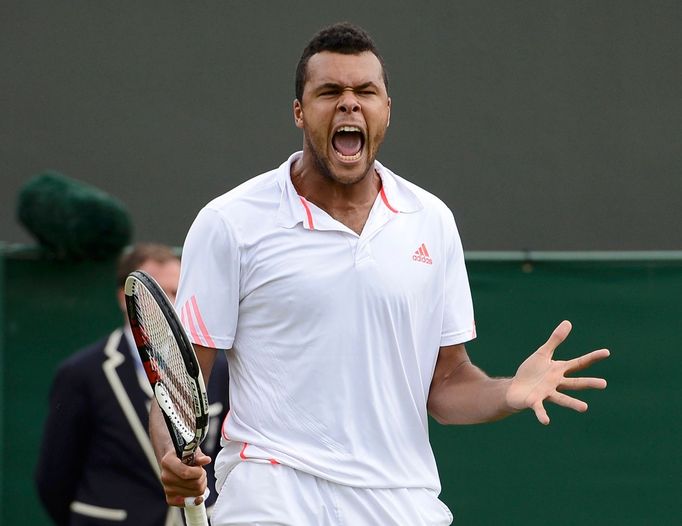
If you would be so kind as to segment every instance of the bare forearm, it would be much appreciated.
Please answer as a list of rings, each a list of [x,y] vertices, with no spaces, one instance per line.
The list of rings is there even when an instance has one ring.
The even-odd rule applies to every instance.
[[[472,424],[497,421],[516,412],[506,403],[506,395],[511,379],[507,378],[491,378],[468,361],[459,365],[456,370],[440,378],[434,378],[428,401],[428,411],[440,424]]]
[[[584,369],[597,361],[607,358],[610,354],[607,349],[596,350],[568,361],[557,361],[552,359],[555,348],[569,335],[571,323],[564,320],[553,332],[547,342],[525,360],[518,368],[514,378],[491,378],[472,364],[463,343],[440,347],[433,375],[427,404],[429,413],[442,424],[469,424],[495,421],[525,409],[533,409],[540,423],[547,425],[550,421],[543,404],[547,401],[581,412],[587,411],[587,403],[561,392],[565,390],[603,389],[607,386],[603,378],[570,377],[566,374]]]
[[[174,449],[167,427],[160,409],[156,403],[153,403],[149,415],[149,432],[152,444],[159,465],[162,459],[165,454]],[[206,383],[208,383],[215,358],[215,349],[211,349],[195,345],[193,346]]]
[[[151,407],[149,417],[149,432],[152,444],[156,457],[158,463],[161,464],[161,460],[168,451],[173,450],[173,445],[169,435],[168,430],[158,405],[154,403]]]

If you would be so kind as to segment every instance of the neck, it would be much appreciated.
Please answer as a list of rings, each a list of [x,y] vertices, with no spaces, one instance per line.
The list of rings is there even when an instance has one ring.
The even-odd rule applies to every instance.
[[[381,180],[373,166],[360,178],[354,182],[345,183],[338,181],[321,171],[313,162],[308,162],[304,151],[303,157],[292,164],[290,172],[292,182],[298,194],[329,213],[336,211],[346,211],[371,208],[381,188]]]
[[[371,209],[381,188],[381,179],[373,167],[360,178],[350,183],[344,184],[323,173],[312,164],[306,163],[303,157],[292,165],[290,173],[292,182],[298,194],[313,203],[335,219],[360,235],[368,218]]]

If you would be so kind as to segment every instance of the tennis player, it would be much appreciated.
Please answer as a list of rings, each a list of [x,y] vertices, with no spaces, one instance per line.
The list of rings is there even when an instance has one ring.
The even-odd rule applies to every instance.
[[[205,375],[209,376],[216,349],[229,349],[231,409],[222,428],[222,449],[214,463],[219,494],[212,518],[213,526],[268,524],[302,525],[447,525],[453,520],[449,509],[439,500],[440,482],[428,435],[428,413],[444,424],[488,423],[530,407],[543,425],[550,422],[543,403],[549,401],[582,412],[587,404],[561,392],[566,389],[605,388],[604,379],[565,377],[609,355],[601,349],[567,362],[553,361],[553,351],[570,333],[570,322],[561,322],[547,341],[520,366],[514,378],[492,379],[470,362],[464,344],[475,337],[474,315],[461,243],[452,213],[439,199],[397,175],[376,160],[390,121],[391,106],[384,63],[370,37],[362,29],[343,23],[321,30],[307,45],[298,64],[293,118],[303,133],[303,148],[275,169],[254,178],[210,202],[199,213],[185,241],[177,305],[193,341]],[[207,482],[202,468],[211,459],[200,453],[196,466],[183,466],[176,458],[158,412],[153,413],[151,426],[169,505],[181,505],[183,497],[202,494]]]

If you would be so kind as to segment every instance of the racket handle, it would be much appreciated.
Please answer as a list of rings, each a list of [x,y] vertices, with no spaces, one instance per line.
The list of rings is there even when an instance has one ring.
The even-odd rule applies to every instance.
[[[187,526],[209,526],[207,514],[204,502],[198,505],[190,504],[186,502],[184,510],[185,518]]]
[[[203,496],[202,502],[198,505],[194,504],[196,497],[186,497],[184,511],[186,526],[209,526],[205,503],[210,494],[210,490],[206,486]],[[183,458],[182,462],[192,466],[194,459],[194,453]]]

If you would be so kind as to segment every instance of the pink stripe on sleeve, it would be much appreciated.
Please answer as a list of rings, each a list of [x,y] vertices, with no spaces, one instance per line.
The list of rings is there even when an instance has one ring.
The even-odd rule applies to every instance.
[[[183,311],[185,314],[186,319],[189,326],[190,332],[194,343],[202,345],[204,344],[201,339],[197,331],[191,315],[189,303],[188,300],[183,307]]]
[[[192,308],[196,319],[207,346],[213,348],[217,348],[214,342],[210,336],[202,317],[194,294],[190,299]]]

